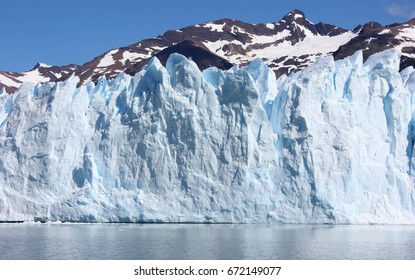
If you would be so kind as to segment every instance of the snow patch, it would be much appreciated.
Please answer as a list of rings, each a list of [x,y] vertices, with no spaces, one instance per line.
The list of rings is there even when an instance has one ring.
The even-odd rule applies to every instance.
[[[277,46],[270,46],[266,48],[253,50],[250,53],[251,56],[256,56],[269,59],[270,61],[276,58],[286,56],[291,57],[300,55],[313,55],[315,58],[309,61],[314,62],[319,53],[320,54],[325,55],[333,52],[337,50],[339,46],[344,44],[348,42],[357,35],[352,32],[347,32],[340,35],[331,37],[327,36],[307,36],[304,40],[297,43],[293,45],[290,42],[286,41],[282,43]]]
[[[400,38],[404,40],[408,40],[415,41],[415,28],[413,27],[411,28],[405,28],[401,30],[400,34]]]
[[[209,28],[213,31],[219,32],[223,32],[223,29],[226,23],[221,24],[207,23],[208,24],[204,24],[203,26]]]
[[[381,35],[390,33],[392,31],[389,29],[385,29],[380,32],[377,34]]]
[[[51,74],[52,74],[58,79],[59,79],[63,76],[62,75],[61,73],[57,73],[51,72]]]
[[[253,36],[251,45],[252,44],[262,44],[271,43],[275,42],[279,40],[282,40],[287,37],[291,35],[291,32],[288,30],[283,30],[283,31],[276,34],[277,35],[269,36]],[[246,46],[243,47],[247,47],[247,44]]]
[[[21,84],[12,79],[2,74],[0,74],[0,83],[1,83],[8,86],[12,87],[16,87],[17,88]]]
[[[45,77],[39,72],[39,68],[34,70],[22,73],[23,75],[24,76],[19,76],[17,79],[24,83],[24,82],[28,82],[33,84],[34,85],[40,82],[42,83],[50,80],[50,78],[46,77]]]
[[[110,66],[114,64],[115,62],[115,60],[113,58],[113,54],[117,53],[120,50],[116,49],[114,50],[112,50],[105,54],[103,58],[102,58],[97,66],[97,67],[102,68]]]
[[[294,16],[294,20],[298,19],[299,18],[303,18],[305,17],[301,14],[295,14]]]
[[[150,56],[147,54],[135,53],[128,51],[124,51],[123,54],[123,58],[119,61],[124,64],[125,64],[127,60],[134,62],[149,58]]]

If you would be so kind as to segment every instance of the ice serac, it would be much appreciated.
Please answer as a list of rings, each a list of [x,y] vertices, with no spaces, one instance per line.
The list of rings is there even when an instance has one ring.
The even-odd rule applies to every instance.
[[[414,97],[415,71],[410,67],[399,73],[399,54],[392,50],[372,56],[364,65],[361,52],[335,63],[332,57],[324,57],[303,71],[276,79],[271,70],[258,58],[245,68],[234,67],[226,71],[210,68],[201,72],[195,63],[178,54],[170,55],[165,67],[154,57],[141,72],[132,77],[123,73],[111,80],[100,78],[96,85],[92,83],[77,88],[79,79],[73,75],[64,83],[46,83],[35,86],[24,84],[14,95],[0,94],[0,220],[12,220],[130,222],[218,222],[251,223],[415,223]]]
[[[296,208],[305,209],[304,215],[307,221],[321,221],[347,223],[414,223],[414,200],[413,147],[414,143],[413,124],[414,107],[410,107],[413,99],[413,86],[409,82],[403,83],[398,71],[399,67],[399,54],[393,49],[371,56],[364,65],[361,51],[341,61],[334,62],[332,57],[320,58],[318,62],[296,75],[289,77],[279,89],[279,94],[273,104],[271,120],[275,132],[278,136],[277,147],[286,175],[283,185],[292,201],[297,203]],[[414,71],[410,69],[406,76],[412,76]]]
[[[266,221],[268,212],[274,208],[274,202],[278,195],[273,185],[276,162],[271,127],[264,112],[254,80],[243,68],[223,73],[214,86],[205,80],[195,63],[180,55],[171,55],[165,69],[155,57],[135,78],[122,74],[113,80],[100,79],[96,85],[91,84],[77,88],[78,78],[72,77],[64,83],[46,84],[36,88],[26,85],[10,98],[15,98],[11,111],[6,115],[9,102],[5,102],[5,122],[1,127],[0,211],[2,220],[24,220],[29,219],[75,221],[108,221],[219,222],[251,222]]]

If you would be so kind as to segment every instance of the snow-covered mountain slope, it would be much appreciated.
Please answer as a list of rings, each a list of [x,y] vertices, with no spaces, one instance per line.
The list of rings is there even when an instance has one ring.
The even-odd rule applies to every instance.
[[[79,68],[76,73],[83,81],[96,80],[99,76],[104,75],[108,78],[122,72],[136,73],[145,65],[141,61],[149,59],[161,51],[175,46],[186,40],[190,40],[206,48],[211,52],[237,65],[245,65],[257,57],[261,57],[276,71],[282,75],[310,64],[319,56],[335,51],[342,44],[346,43],[356,35],[352,32],[332,25],[322,23],[314,24],[307,20],[301,11],[294,10],[278,22],[267,24],[252,24],[230,19],[223,19],[187,27],[177,30],[171,30],[156,38],[142,41],[127,47],[112,50],[96,58]],[[188,58],[193,56],[184,53]],[[217,66],[212,61],[211,66]]]
[[[198,25],[190,26],[177,30],[171,30],[156,38],[143,40],[129,46],[111,50],[95,58],[81,66],[72,65],[63,67],[39,67],[39,73],[30,71],[22,73],[0,72],[0,88],[5,85],[8,92],[13,92],[23,81],[29,81],[34,84],[45,81],[63,81],[73,72],[80,77],[81,83],[92,81],[96,82],[100,76],[105,75],[107,79],[113,77],[122,72],[134,74],[141,70],[152,57],[177,52],[182,54],[189,58],[196,59],[193,53],[189,53],[183,42],[192,41],[194,46],[193,51],[204,54],[202,61],[196,60],[197,65],[208,65],[226,69],[229,62],[239,65],[245,65],[257,57],[261,58],[279,76],[297,71],[309,65],[319,57],[335,52],[335,60],[351,55],[357,50],[364,49],[364,59],[374,53],[393,47],[399,50],[404,54],[402,62],[402,69],[410,65],[415,65],[413,46],[415,42],[415,24],[413,20],[403,24],[396,24],[384,27],[376,23],[369,23],[352,30],[348,30],[328,24],[322,23],[315,24],[308,20],[301,11],[294,10],[277,22],[265,24],[252,24],[230,19],[223,19]]]
[[[351,39],[356,36],[353,32],[331,25],[321,23],[315,24],[308,20],[301,11],[295,10],[279,21],[274,23],[262,25],[251,25],[229,20],[222,20],[200,26],[210,28],[212,31],[217,30],[227,33],[228,37],[222,36],[208,40],[201,40],[207,47],[219,55],[228,58],[233,64],[243,65],[247,64],[255,58],[258,57],[264,60],[270,68],[274,70],[279,77],[282,74],[287,74],[301,69],[315,61],[318,57],[336,51],[338,47],[346,43]]]
[[[252,24],[230,19],[224,19],[183,28],[179,30],[171,30],[156,38],[142,41],[127,47],[112,50],[96,58],[79,68],[75,73],[81,78],[81,82],[92,80],[96,81],[100,75],[104,75],[108,78],[122,72],[136,73],[144,67],[146,61],[160,52],[170,48],[175,48],[175,45],[187,40],[191,40],[203,48],[207,48],[211,52],[237,65],[245,65],[257,57],[261,57],[268,65],[280,75],[292,72],[308,65],[321,55],[336,51],[340,45],[347,43],[351,39],[357,35],[353,32],[331,25],[322,23],[314,24],[308,20],[301,11],[294,10],[277,22],[268,24]],[[175,50],[174,52],[178,52],[188,57],[195,58],[187,53]],[[213,60],[210,66],[218,66]]]
[[[96,85],[92,83],[76,88],[80,78],[73,76],[64,82],[44,84],[36,87],[25,83],[14,95],[0,94],[0,220],[26,220],[168,222],[347,223],[415,223],[415,198],[414,115],[415,71],[411,67],[399,74],[399,52],[390,50],[372,56],[363,64],[362,52],[337,62],[330,56],[322,58],[304,70],[277,80],[273,72],[258,58],[244,68],[234,67],[226,71],[210,68],[201,72],[195,63],[178,54],[171,55],[163,67],[156,57],[140,72],[133,77],[121,73],[114,80],[99,79]]]
[[[354,30],[358,35],[347,43],[341,46],[334,54],[335,59],[340,59],[352,55],[357,50],[363,50],[364,61],[371,55],[389,48],[394,48],[402,53],[400,70],[410,66],[415,66],[415,19],[413,19],[403,24],[394,24],[386,26],[382,26],[381,24],[374,22],[368,23],[363,26],[359,26]]]
[[[4,87],[7,92],[11,93],[15,91],[22,83],[27,82],[34,84],[50,81],[65,80],[80,66],[72,64],[64,66],[53,66],[41,63],[37,63],[35,67],[27,71],[21,73],[15,72],[0,72],[0,88]]]

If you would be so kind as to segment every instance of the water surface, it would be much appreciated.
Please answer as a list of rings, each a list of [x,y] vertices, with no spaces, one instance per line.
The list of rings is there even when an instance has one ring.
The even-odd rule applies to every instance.
[[[108,259],[112,260],[119,259],[129,260],[144,259],[298,259],[401,259],[415,259],[415,226],[372,226],[287,225],[234,225],[222,224],[218,225],[186,224],[0,224],[0,259],[36,260],[41,259]]]

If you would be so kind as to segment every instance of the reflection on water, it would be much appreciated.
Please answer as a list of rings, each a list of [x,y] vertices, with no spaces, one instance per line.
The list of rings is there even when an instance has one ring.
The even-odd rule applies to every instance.
[[[415,226],[336,226],[286,225],[211,225],[185,224],[52,224],[0,224],[0,259],[192,259],[359,259],[415,259]]]

